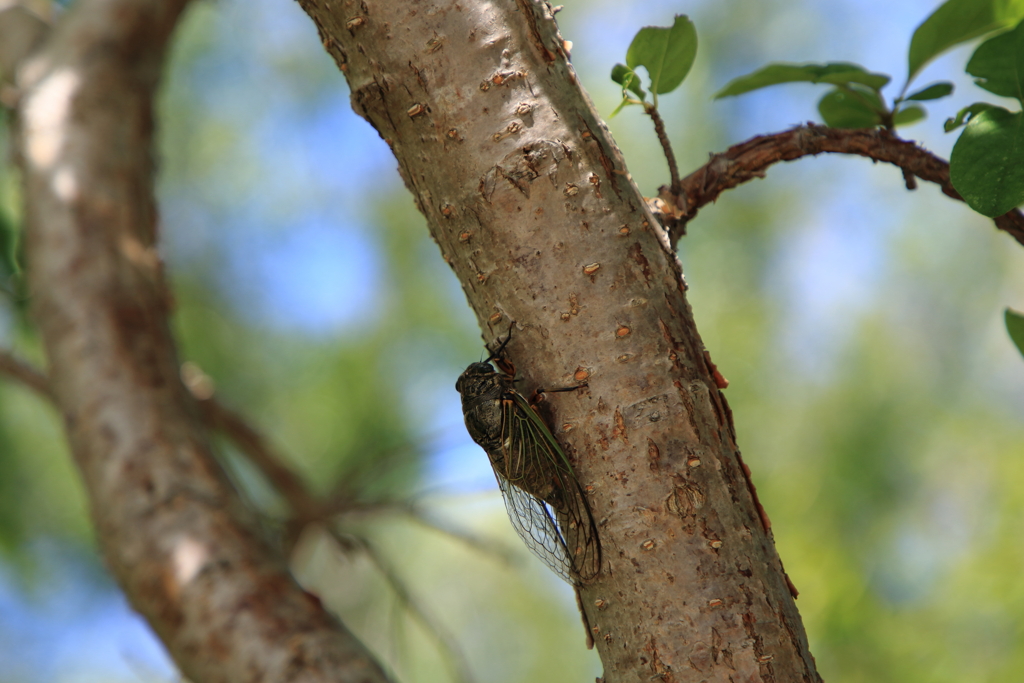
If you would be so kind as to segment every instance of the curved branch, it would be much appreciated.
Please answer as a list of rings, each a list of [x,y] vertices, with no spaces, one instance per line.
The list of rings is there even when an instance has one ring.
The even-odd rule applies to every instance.
[[[176,352],[167,321],[171,301],[155,246],[157,222],[152,176],[153,99],[170,36],[188,0],[80,0],[63,17],[50,40],[18,70],[20,98],[15,131],[25,190],[29,281],[34,311],[49,361],[51,384],[89,500],[97,538],[108,565],[133,605],[150,622],[188,679],[210,683],[245,680],[383,682],[387,678],[365,648],[289,576],[283,558],[271,550],[212,456],[195,402],[181,381]]]
[[[715,201],[722,192],[755,178],[763,178],[768,167],[775,163],[823,153],[853,154],[901,167],[905,174],[938,184],[946,196],[963,201],[950,182],[948,163],[915,143],[901,139],[884,130],[870,129],[837,129],[809,123],[780,133],[756,137],[731,147],[723,153],[713,155],[707,163],[681,181],[682,193],[686,200],[686,212],[669,228],[672,246],[685,234],[686,225],[704,205]],[[1018,209],[993,219],[997,228],[1006,232],[1024,246],[1024,217]]]

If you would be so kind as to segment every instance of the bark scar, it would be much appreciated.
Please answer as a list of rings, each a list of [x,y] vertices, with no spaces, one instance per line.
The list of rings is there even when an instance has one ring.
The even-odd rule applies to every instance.
[[[620,438],[622,439],[623,443],[628,444],[627,431],[623,417],[619,409],[617,407],[614,414],[614,427],[611,434],[611,439]]]
[[[595,135],[587,120],[580,116],[581,125],[587,130],[581,136],[596,143],[598,152],[600,157],[600,162],[612,188],[620,200],[622,196],[617,182],[615,164],[611,157],[606,152],[602,139]]]

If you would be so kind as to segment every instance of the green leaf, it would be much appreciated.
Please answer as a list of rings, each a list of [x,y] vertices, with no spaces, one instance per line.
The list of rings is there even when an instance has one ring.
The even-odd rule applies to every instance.
[[[1013,30],[991,38],[978,47],[967,64],[967,72],[976,78],[975,83],[980,87],[1001,96],[1015,98],[1024,103],[1024,22],[1020,22]]]
[[[934,100],[948,96],[954,91],[954,84],[946,81],[941,81],[928,86],[906,97],[905,100],[920,101]]]
[[[974,116],[979,113],[994,106],[993,104],[982,102],[977,102],[962,109],[957,113],[956,117],[947,119],[944,125],[944,130],[948,133],[965,124]]]
[[[637,95],[641,101],[645,99],[646,93],[642,87],[640,78],[638,74],[624,64],[618,63],[613,67],[611,74],[611,79],[622,87],[624,97],[626,97],[626,91],[630,91]]]
[[[644,27],[637,33],[628,49],[626,59],[627,66],[634,70],[641,65],[645,67],[651,79],[650,90],[656,95],[670,92],[680,85],[692,67],[697,52],[697,36],[694,24],[686,15],[676,15],[672,27]]]
[[[714,95],[714,99],[737,95],[765,87],[782,83],[796,82],[827,83],[837,85],[856,83],[863,84],[874,90],[879,90],[890,81],[890,77],[884,74],[868,72],[857,64],[835,62],[823,64],[794,64],[778,63],[770,64],[750,74],[734,79]]]
[[[893,117],[893,125],[896,127],[910,125],[926,118],[926,112],[922,107],[916,106],[907,106],[896,112]]]
[[[914,32],[908,55],[908,84],[927,62],[953,46],[996,30],[1012,26],[1024,17],[1024,0],[948,0],[927,18]]]
[[[1005,324],[1010,337],[1023,356],[1024,354],[1024,315],[1007,307],[1005,311]]]
[[[856,128],[869,128],[882,124],[881,112],[884,108],[879,98],[874,92],[865,90],[834,89],[819,100],[818,109],[826,125],[835,128],[851,129]]]
[[[1024,202],[1024,165],[1021,161],[1024,154],[1024,116],[1019,112],[1014,113],[1002,108],[992,106],[973,116],[953,148],[950,160],[950,178],[953,185],[971,208],[988,217],[1000,216]]]

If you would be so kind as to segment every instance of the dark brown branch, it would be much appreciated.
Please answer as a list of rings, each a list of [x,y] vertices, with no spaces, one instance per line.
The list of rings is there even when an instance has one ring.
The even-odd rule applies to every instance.
[[[755,137],[712,156],[709,162],[682,180],[681,189],[686,202],[684,215],[670,229],[670,237],[673,247],[685,231],[686,225],[704,205],[715,201],[722,192],[755,178],[762,178],[771,164],[823,153],[852,154],[895,165],[902,169],[905,176],[915,177],[938,184],[946,196],[963,201],[950,182],[948,163],[915,143],[898,138],[884,130],[864,129],[851,130],[830,128],[822,125],[807,124],[779,133]],[[1024,216],[1017,208],[993,220],[997,228],[1006,232],[1024,246]]]

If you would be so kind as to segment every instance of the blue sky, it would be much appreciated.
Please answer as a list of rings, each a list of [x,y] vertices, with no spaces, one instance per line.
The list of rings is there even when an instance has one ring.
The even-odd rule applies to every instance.
[[[44,577],[31,592],[9,569],[0,564],[0,658],[3,680],[10,683],[38,681],[43,682],[81,683],[129,681],[173,681],[176,677],[175,669],[162,646],[143,619],[130,610],[122,593],[86,551],[56,542],[37,539],[28,553],[29,561],[36,563],[41,571],[33,572],[35,580]]]

